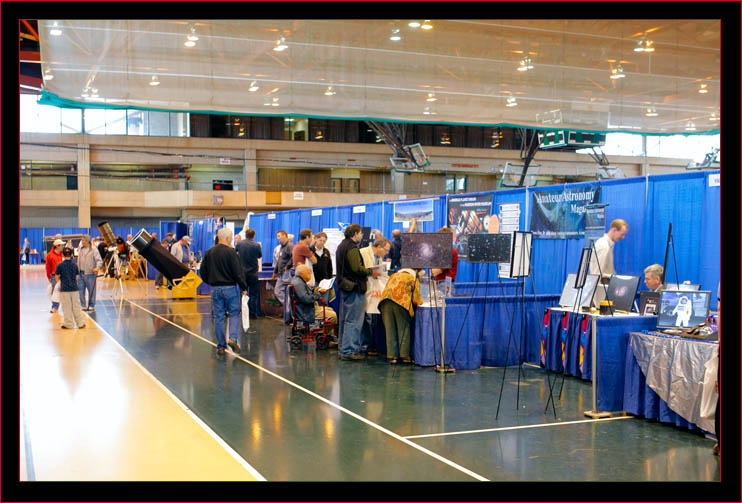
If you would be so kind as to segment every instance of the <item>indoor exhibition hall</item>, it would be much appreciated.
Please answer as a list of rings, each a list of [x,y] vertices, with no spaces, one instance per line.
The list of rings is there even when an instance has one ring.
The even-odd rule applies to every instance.
[[[36,482],[147,481],[390,482],[394,481],[627,482],[729,481],[736,477],[722,468],[720,446],[720,127],[723,20],[705,19],[559,20],[437,19],[129,20],[19,19],[19,335],[16,349],[6,336],[3,350],[18,354],[18,487],[33,491]]]

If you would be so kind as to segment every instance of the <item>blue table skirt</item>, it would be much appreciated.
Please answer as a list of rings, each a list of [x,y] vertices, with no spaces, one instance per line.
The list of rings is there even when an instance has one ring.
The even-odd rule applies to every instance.
[[[514,297],[491,296],[487,297],[455,297],[446,299],[445,363],[457,369],[476,369],[482,366],[494,366],[515,365],[519,364],[519,349],[521,345],[521,316],[520,301]],[[424,366],[440,364],[440,340],[441,308],[421,307],[416,310],[413,328],[412,352],[415,363]],[[537,363],[539,359],[541,324],[544,310],[558,301],[559,295],[525,295],[523,310],[526,314],[523,347],[524,361]]]
[[[658,396],[646,383],[646,379],[636,360],[631,344],[627,344],[623,400],[623,410],[629,413],[642,416],[648,419],[656,419],[664,423],[668,423],[691,430],[704,431],[695,424],[689,422],[670,409],[667,403]]]
[[[36,265],[41,263],[41,260],[40,255],[37,251],[36,253],[30,253],[29,256],[29,265]],[[19,263],[23,263],[23,261],[25,257],[23,253],[21,253],[19,259]]]
[[[633,331],[652,330],[656,328],[656,316],[597,316],[597,359],[598,384],[597,403],[598,411],[623,411],[623,398],[626,349],[628,345],[628,334]],[[544,318],[544,323],[541,342],[541,365],[550,370],[561,372],[588,380],[592,380],[592,325],[589,315],[554,310],[550,310]]]

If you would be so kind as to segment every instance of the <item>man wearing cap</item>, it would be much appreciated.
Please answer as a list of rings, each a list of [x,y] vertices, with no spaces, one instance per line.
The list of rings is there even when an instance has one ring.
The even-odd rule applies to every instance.
[[[72,260],[73,252],[73,248],[64,248],[62,252],[63,256],[63,261],[56,266],[55,273],[56,280],[60,283],[60,302],[62,306],[63,320],[61,328],[65,329],[84,328],[86,319],[82,313],[81,305],[79,301],[78,284],[77,278],[79,274],[79,270],[77,266]]]
[[[96,248],[91,245],[90,234],[84,234],[81,240],[81,246],[78,254],[77,265],[79,269],[79,278],[78,282],[80,301],[83,310],[90,311],[94,310],[96,294],[96,282],[97,274],[103,265],[101,256]],[[88,293],[88,300],[86,304],[85,300],[85,293],[86,289]]]
[[[190,263],[190,247],[191,239],[188,235],[183,235],[179,241],[173,244],[171,251],[172,255],[181,262],[188,266]]]
[[[55,287],[57,281],[54,274],[58,265],[62,262],[63,259],[62,250],[64,246],[64,242],[60,239],[56,239],[53,243],[53,247],[45,258],[45,262],[47,279],[49,280],[52,286],[52,292]],[[57,302],[52,302],[50,313],[58,313],[59,303]]]

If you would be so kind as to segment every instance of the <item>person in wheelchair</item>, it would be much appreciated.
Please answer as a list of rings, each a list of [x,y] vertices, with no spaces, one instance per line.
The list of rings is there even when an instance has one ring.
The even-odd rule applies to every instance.
[[[323,313],[322,306],[316,306],[317,302],[327,290],[316,287],[312,288],[308,284],[311,278],[312,272],[312,268],[305,264],[301,264],[296,267],[294,279],[293,277],[292,282],[296,304],[296,318],[300,321],[308,325],[314,324],[315,319],[323,320]],[[337,314],[330,308],[325,306],[324,318],[333,323],[337,323]]]

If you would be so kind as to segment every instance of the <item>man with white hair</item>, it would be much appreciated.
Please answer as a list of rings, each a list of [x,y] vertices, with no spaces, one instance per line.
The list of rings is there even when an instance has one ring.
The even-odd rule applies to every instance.
[[[102,259],[97,249],[91,243],[91,239],[89,234],[84,234],[80,242],[81,246],[78,255],[77,265],[79,270],[78,285],[80,299],[82,310],[89,311],[94,311],[94,307],[96,298],[96,280],[98,271],[103,267]],[[87,303],[85,300],[85,292],[87,290],[88,294]]]
[[[662,266],[658,264],[652,264],[644,269],[644,282],[648,289],[653,292],[658,292],[662,290],[663,284],[663,274],[664,270]]]
[[[204,255],[200,269],[200,275],[203,281],[211,286],[211,304],[214,322],[214,331],[217,341],[217,356],[225,355],[227,344],[235,352],[239,353],[241,349],[237,341],[241,324],[241,295],[246,295],[247,289],[241,262],[233,247],[233,231],[227,227],[222,227],[217,233],[217,244],[210,248]],[[229,340],[225,343],[225,311],[229,316]]]

